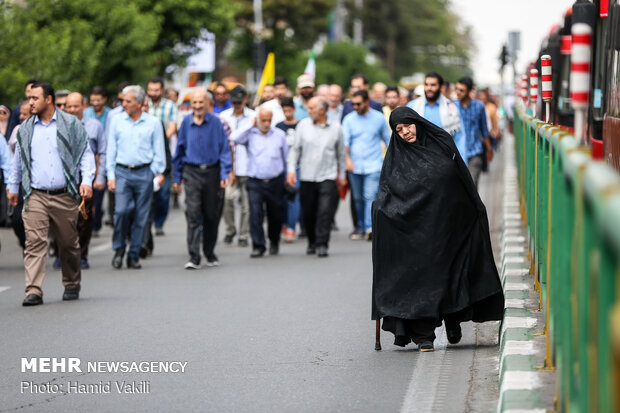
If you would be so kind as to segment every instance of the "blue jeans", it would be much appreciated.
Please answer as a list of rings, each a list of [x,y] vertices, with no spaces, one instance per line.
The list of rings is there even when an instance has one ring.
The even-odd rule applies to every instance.
[[[165,176],[165,180],[159,191],[154,194],[154,202],[153,223],[156,228],[161,228],[166,220],[169,210],[170,198],[171,174]]]
[[[351,188],[353,194],[358,220],[358,226],[365,232],[369,231],[372,227],[371,214],[371,209],[372,203],[376,198],[378,192],[379,184],[380,172],[376,172],[367,174],[357,174],[349,172],[349,177]]]
[[[285,203],[286,211],[285,221],[288,229],[296,230],[296,225],[300,218],[301,205],[300,204],[300,196],[299,191],[295,196],[294,201],[287,200]],[[299,190],[300,186],[300,182],[297,178],[294,187]],[[297,177],[299,175],[299,168],[296,168]]]
[[[114,250],[125,250],[127,236],[130,235],[130,248],[127,256],[138,259],[143,239],[145,226],[149,215],[153,193],[153,174],[149,167],[133,171],[117,166],[116,171],[116,178],[114,224],[113,245]]]

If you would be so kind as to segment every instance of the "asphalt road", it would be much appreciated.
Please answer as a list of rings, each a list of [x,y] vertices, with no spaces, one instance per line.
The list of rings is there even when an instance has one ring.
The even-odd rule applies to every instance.
[[[387,333],[382,334],[383,352],[374,351],[374,321],[370,320],[371,243],[347,240],[351,227],[347,205],[342,204],[336,217],[341,230],[333,233],[329,259],[306,256],[304,241],[282,245],[280,256],[249,259],[250,249],[217,244],[221,267],[186,271],[185,222],[182,210],[172,210],[163,237],[157,237],[154,255],[143,262],[143,270],[112,270],[111,231],[108,227],[92,242],[91,269],[84,271],[80,301],[63,303],[60,271],[53,271],[49,260],[42,306],[22,308],[24,276],[21,252],[10,229],[0,229],[0,319],[2,343],[0,354],[0,411],[39,412],[98,411],[313,412],[483,412],[495,410],[498,396],[498,323],[464,324],[462,343],[448,346],[443,328],[438,329],[435,353],[418,353],[411,345],[404,349],[392,345],[393,337]],[[501,226],[501,156],[497,156],[491,171],[482,178],[480,191],[488,208],[495,246]],[[128,372],[88,371],[88,362],[142,362],[186,362],[183,372]],[[22,358],[79,358],[82,372],[22,372]],[[90,393],[75,393],[81,387],[90,387]],[[110,393],[92,393],[98,390],[105,391],[109,382]],[[135,393],[119,392],[117,386]]]

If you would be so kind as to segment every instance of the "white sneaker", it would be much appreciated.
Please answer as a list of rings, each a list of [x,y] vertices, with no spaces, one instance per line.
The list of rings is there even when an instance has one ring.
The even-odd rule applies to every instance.
[[[216,256],[211,258],[207,258],[207,261],[206,266],[209,267],[215,267],[220,266],[220,264]]]
[[[200,264],[197,264],[193,262],[190,260],[184,265],[184,269],[189,269],[187,270],[195,269],[199,269],[201,268]]]

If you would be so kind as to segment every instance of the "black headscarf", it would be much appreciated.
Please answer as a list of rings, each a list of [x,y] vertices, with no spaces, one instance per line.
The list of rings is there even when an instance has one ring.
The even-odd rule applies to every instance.
[[[503,314],[503,293],[492,252],[486,211],[468,170],[460,156],[451,136],[407,107],[398,107],[390,115],[390,125],[393,131],[382,169],[378,195],[373,205],[373,291],[372,314],[373,320],[389,316],[405,319],[434,319],[440,321],[445,314],[466,313],[465,319],[477,321],[500,320]],[[395,131],[398,124],[416,124],[417,138],[413,143],[405,141]]]

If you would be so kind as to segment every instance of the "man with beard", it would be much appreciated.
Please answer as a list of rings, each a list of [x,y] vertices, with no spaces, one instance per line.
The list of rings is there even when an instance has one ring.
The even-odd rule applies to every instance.
[[[357,220],[357,227],[350,236],[351,240],[372,239],[371,228],[371,206],[376,197],[379,184],[379,180],[382,164],[382,158],[381,141],[388,147],[390,138],[390,130],[382,113],[370,109],[368,93],[366,90],[359,90],[352,96],[352,104],[356,111],[346,116],[342,125],[345,147],[347,169],[353,197],[355,204]]]
[[[491,162],[493,158],[493,150],[487,124],[487,116],[485,107],[483,102],[475,99],[471,99],[470,95],[473,87],[473,82],[471,78],[467,77],[460,78],[456,85],[456,92],[458,99],[457,104],[463,122],[466,145],[466,157],[463,158],[471,174],[476,187],[478,187],[478,180],[486,161],[487,164]]]
[[[150,100],[149,104],[148,113],[154,116],[164,123],[165,135],[167,139],[167,145],[172,136],[176,134],[177,130],[176,122],[178,118],[178,111],[176,103],[164,98],[164,84],[162,78],[156,77],[150,80],[147,85],[147,94]],[[171,177],[169,173],[165,176],[165,180],[162,184],[161,189],[154,194],[154,202],[153,221],[155,228],[155,234],[158,236],[164,235],[163,226],[168,214],[170,201],[170,191]]]
[[[431,72],[425,75],[424,86],[424,95],[410,102],[406,105],[414,110],[420,115],[437,126],[442,128],[450,134],[455,142],[461,156],[465,161],[467,158],[467,153],[465,143],[465,137],[461,120],[457,106],[450,100],[441,94],[441,88],[444,83],[443,77],[436,72]]]
[[[232,104],[229,99],[230,93],[226,86],[222,83],[218,82],[213,90],[215,101],[214,108],[213,106],[213,111],[215,114],[219,114],[224,111],[232,108]]]
[[[290,93],[286,79],[283,77],[276,77],[273,84],[274,93],[274,97],[269,100],[265,99],[265,102],[260,105],[262,107],[268,108],[272,110],[273,114],[272,121],[272,126],[275,126],[279,123],[285,120],[285,116],[281,105],[282,99],[286,97],[290,97]]]
[[[90,104],[92,105],[83,111],[83,116],[87,118],[92,118],[98,120],[104,128],[106,124],[108,115],[111,109],[106,106],[107,99],[107,95],[103,87],[99,86],[94,86],[91,91],[90,96]]]
[[[295,117],[298,121],[309,117],[307,106],[309,101],[314,95],[315,82],[312,76],[308,74],[301,74],[297,79],[297,90],[299,94],[295,101]]]
[[[369,81],[366,75],[359,73],[354,75],[351,79],[349,91],[351,98],[357,91],[362,90],[368,91],[369,87]],[[343,121],[345,116],[354,111],[351,99],[349,99],[344,102],[342,113],[342,119]],[[370,108],[378,111],[382,112],[382,104],[375,100],[371,99],[369,101]]]
[[[248,194],[246,186],[248,175],[248,154],[245,146],[233,146],[233,153],[234,163],[233,167],[234,177],[225,189],[223,213],[226,234],[224,238],[224,244],[232,244],[235,235],[238,235],[238,247],[248,247],[250,208]],[[247,92],[243,86],[239,85],[231,90],[231,99],[233,107],[221,113],[220,118],[226,122],[233,133],[251,126],[256,115],[254,110],[250,109],[246,106],[248,98]],[[235,222],[235,211],[238,200],[240,204],[239,224],[238,231]]]
[[[80,261],[80,250],[77,229],[79,198],[88,199],[92,197],[92,184],[96,168],[93,154],[88,143],[89,138],[80,121],[75,117],[55,108],[55,96],[53,86],[46,82],[36,82],[31,87],[28,98],[32,116],[22,123],[18,131],[16,152],[14,156],[8,191],[8,200],[13,207],[17,206],[20,182],[24,199],[23,219],[26,230],[26,247],[24,253],[26,284],[24,307],[43,304],[42,284],[45,276],[45,264],[48,247],[48,233],[51,225],[59,248],[64,288],[63,300],[74,300],[79,298],[81,276]],[[82,178],[78,182],[78,171]]]

